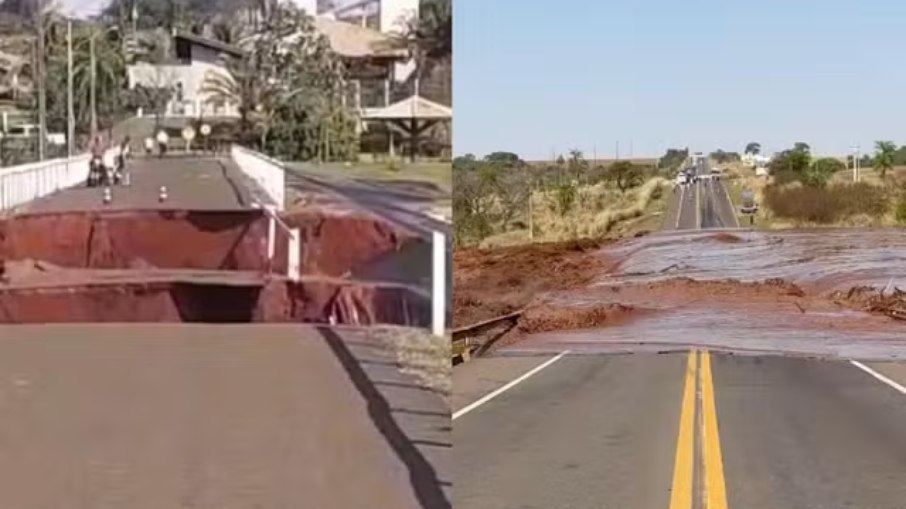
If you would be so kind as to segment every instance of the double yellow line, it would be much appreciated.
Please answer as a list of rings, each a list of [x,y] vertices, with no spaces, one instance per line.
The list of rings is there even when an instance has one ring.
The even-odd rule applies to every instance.
[[[688,358],[679,424],[679,431],[669,509],[693,509],[694,491],[696,421],[698,423],[702,470],[701,486],[702,490],[700,499],[704,509],[727,509],[727,503],[725,481],[714,397],[714,392],[709,351],[698,352],[694,350],[689,353]],[[700,408],[700,415],[695,411]]]

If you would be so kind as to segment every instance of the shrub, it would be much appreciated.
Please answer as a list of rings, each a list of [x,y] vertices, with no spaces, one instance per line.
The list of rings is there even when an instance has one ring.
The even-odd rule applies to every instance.
[[[895,213],[896,218],[899,223],[906,224],[906,193],[902,194],[897,203]]]
[[[765,191],[765,204],[779,217],[817,223],[831,223],[843,218],[859,215],[865,215],[878,218],[885,214],[889,206],[889,198],[884,188],[864,183],[838,185],[827,188],[821,188],[805,186],[789,187],[770,186]]]

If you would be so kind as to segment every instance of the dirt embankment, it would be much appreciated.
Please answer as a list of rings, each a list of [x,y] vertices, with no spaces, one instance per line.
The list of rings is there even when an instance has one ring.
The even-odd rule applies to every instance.
[[[613,263],[601,254],[601,248],[612,240],[581,240],[575,241],[517,246],[486,250],[475,248],[459,248],[454,251],[454,327],[461,327],[506,314],[526,307],[538,293],[556,290],[563,290],[583,287],[609,267]]]

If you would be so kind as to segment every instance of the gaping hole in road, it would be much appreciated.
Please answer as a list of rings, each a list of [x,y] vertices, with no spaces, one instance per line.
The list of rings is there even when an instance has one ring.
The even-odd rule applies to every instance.
[[[297,282],[287,278],[289,235],[282,227],[275,228],[273,258],[268,253],[269,216],[262,210],[226,211],[132,210],[124,211],[79,211],[16,215],[0,221],[0,323],[95,322],[312,322],[319,323],[428,325],[431,299],[423,288],[406,278],[404,274],[423,274],[427,268],[413,266],[413,262],[430,264],[430,257],[411,254],[431,252],[422,240],[373,216],[354,212],[302,212],[281,217],[290,228],[299,228],[301,278]]]

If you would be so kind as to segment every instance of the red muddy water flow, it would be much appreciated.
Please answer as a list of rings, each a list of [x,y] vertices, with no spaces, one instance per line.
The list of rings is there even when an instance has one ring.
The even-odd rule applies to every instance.
[[[906,295],[897,288],[906,289],[906,230],[888,229],[785,231],[703,231],[662,233],[621,241],[596,252],[595,259],[606,268],[588,284],[539,296],[527,317],[548,314],[588,317],[575,326],[559,327],[557,320],[521,326],[522,338],[508,342],[498,353],[525,353],[570,350],[576,352],[667,351],[696,345],[739,352],[770,353],[873,359],[906,358],[906,320]]]
[[[22,214],[0,220],[0,323],[129,321],[273,322],[288,321],[359,324],[386,323],[423,326],[429,322],[430,301],[424,290],[400,281],[399,273],[408,270],[405,253],[424,249],[413,235],[366,213],[346,211],[308,211],[285,215],[282,220],[301,231],[301,282],[286,279],[288,235],[277,227],[275,259],[267,261],[268,218],[262,210],[144,210],[53,212]]]

